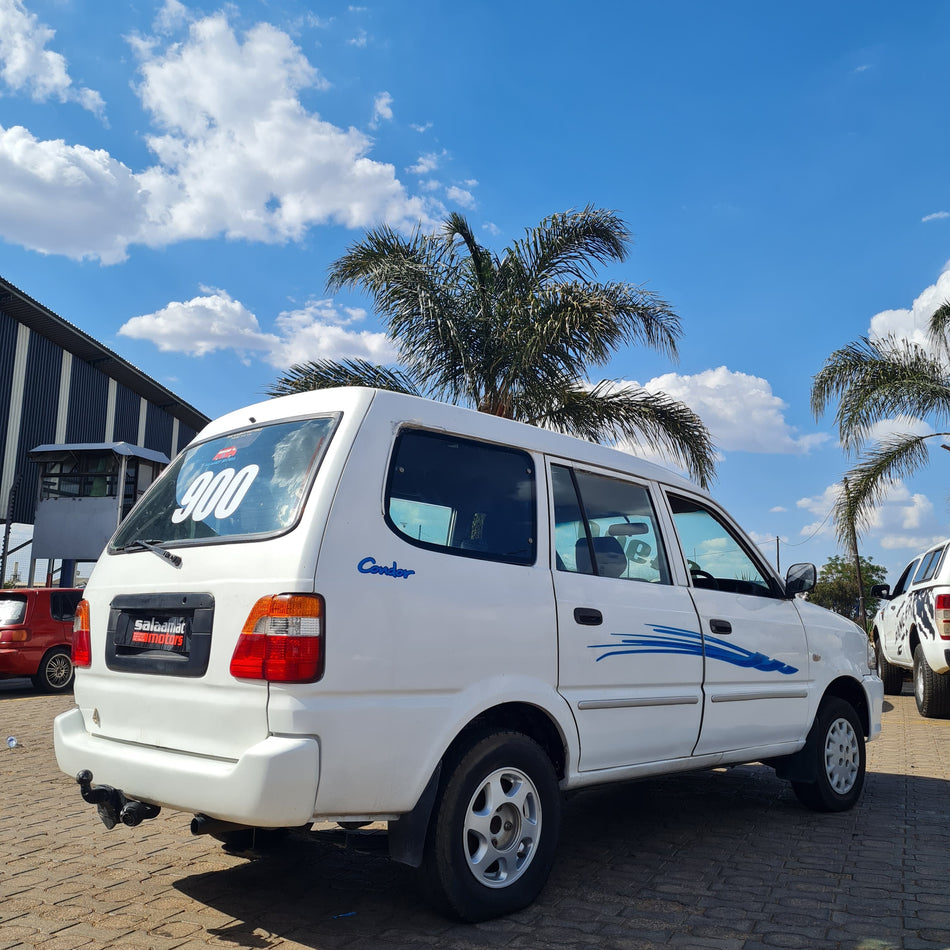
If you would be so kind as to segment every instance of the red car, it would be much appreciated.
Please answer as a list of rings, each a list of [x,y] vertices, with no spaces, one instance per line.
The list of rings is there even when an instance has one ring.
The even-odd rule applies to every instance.
[[[82,595],[82,589],[37,588],[0,590],[0,677],[30,677],[36,689],[46,692],[60,692],[70,689],[73,681],[73,665],[71,659],[71,649],[74,611]]]

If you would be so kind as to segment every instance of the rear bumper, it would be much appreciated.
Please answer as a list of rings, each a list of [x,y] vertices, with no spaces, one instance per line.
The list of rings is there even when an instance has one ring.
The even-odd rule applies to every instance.
[[[107,783],[131,798],[190,813],[201,813],[228,821],[262,827],[278,827],[303,825],[313,818],[320,763],[319,745],[314,738],[269,736],[247,750],[236,760],[224,760],[112,740],[87,733],[81,711],[75,707],[54,720],[54,745],[58,767],[72,777],[85,768],[92,772],[94,784]]]
[[[0,648],[0,675],[21,676],[31,676],[36,674],[38,658],[34,655],[26,655],[26,651],[19,649]]]

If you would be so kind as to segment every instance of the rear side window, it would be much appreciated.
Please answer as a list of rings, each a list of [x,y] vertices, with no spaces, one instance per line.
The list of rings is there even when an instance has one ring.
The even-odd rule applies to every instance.
[[[51,613],[54,620],[61,621],[72,621],[74,618],[75,610],[81,595],[78,591],[72,592],[55,591],[51,593],[50,604]]]
[[[386,521],[391,529],[416,546],[462,556],[520,564],[533,564],[536,556],[536,476],[531,456],[520,450],[422,430],[403,430],[396,439],[386,490]]]
[[[942,548],[929,552],[924,556],[913,580],[913,585],[931,580],[937,572],[940,563],[945,549]]]
[[[10,594],[2,594],[0,597],[0,623],[5,625],[22,623],[25,618],[27,599],[24,595]]]
[[[913,573],[919,562],[915,559],[904,569],[891,594],[892,599],[904,593],[910,583],[910,579],[913,575]]]
[[[666,584],[671,582],[665,554],[657,527],[656,519],[649,493],[645,486],[619,479],[553,465],[551,469],[555,515],[555,560],[557,570]]]
[[[158,543],[221,540],[281,533],[297,522],[309,487],[332,435],[337,416],[312,418],[255,427],[224,435],[189,447],[162,474],[117,531],[110,546],[114,552],[142,540]]]

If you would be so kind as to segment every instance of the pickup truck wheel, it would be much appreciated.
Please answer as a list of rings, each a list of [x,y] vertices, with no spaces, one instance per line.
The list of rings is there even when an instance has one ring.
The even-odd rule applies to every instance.
[[[74,671],[69,651],[61,647],[49,651],[43,658],[35,675],[30,678],[36,689],[48,693],[65,692],[72,686]]]
[[[950,674],[938,674],[933,671],[926,658],[922,646],[918,643],[914,650],[914,689],[916,704],[920,715],[926,718],[950,718]]]
[[[447,774],[435,806],[426,843],[423,869],[433,899],[443,910],[474,923],[516,911],[532,902],[544,886],[552,866],[559,835],[561,801],[556,774],[548,756],[535,741],[518,732],[492,733],[473,743]]]
[[[850,809],[860,797],[864,782],[866,758],[864,734],[858,715],[849,703],[839,698],[829,697],[822,702],[807,738],[804,753],[814,777],[809,781],[792,781],[793,791],[801,803],[812,810],[834,812]]]
[[[891,664],[886,658],[881,647],[880,640],[876,638],[875,642],[878,676],[883,681],[885,695],[898,695],[902,692],[904,675],[901,668]]]

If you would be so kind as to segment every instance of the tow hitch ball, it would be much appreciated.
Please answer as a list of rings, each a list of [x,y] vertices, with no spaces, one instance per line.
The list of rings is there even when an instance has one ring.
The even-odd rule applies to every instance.
[[[86,802],[96,805],[99,817],[107,829],[112,829],[119,821],[130,827],[135,827],[144,820],[156,817],[160,811],[159,806],[129,799],[119,790],[107,785],[92,786],[93,775],[87,768],[76,775],[76,780],[80,787],[82,797]]]

